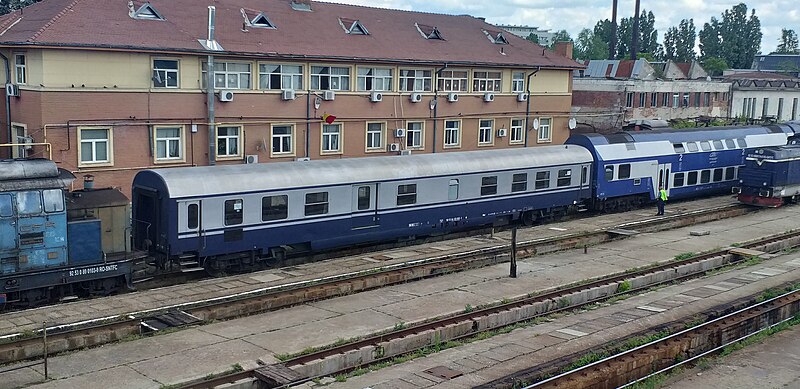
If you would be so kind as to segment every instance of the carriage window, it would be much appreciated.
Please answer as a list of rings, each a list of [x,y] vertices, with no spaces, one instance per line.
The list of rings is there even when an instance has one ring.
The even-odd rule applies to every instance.
[[[682,187],[684,184],[684,173],[675,173],[673,181],[673,187]]]
[[[605,168],[605,180],[608,182],[612,181],[614,178],[614,166],[612,165],[606,165]]]
[[[700,144],[701,149],[704,151],[711,151],[711,146],[708,141],[701,141]]]
[[[61,189],[52,189],[48,190],[44,190],[43,193],[44,207],[45,211],[50,213],[55,212],[60,212],[64,211],[64,206],[63,193]]]
[[[724,150],[724,145],[723,147],[722,141],[718,140],[714,140],[713,143],[714,148],[717,150]]]
[[[620,164],[618,170],[618,179],[626,179],[630,178],[631,169],[631,165],[629,164]]]
[[[497,194],[497,176],[489,176],[487,177],[482,177],[481,188],[481,196],[492,195]]]
[[[13,214],[12,199],[10,195],[0,194],[0,217],[5,217],[12,216]]]
[[[19,214],[37,214],[42,212],[42,206],[40,194],[38,191],[28,191],[24,192],[17,192],[17,207]]]
[[[557,186],[560,187],[567,186],[571,185],[571,169],[563,169],[558,171],[558,175]]]
[[[682,143],[677,143],[673,144],[674,151],[677,153],[684,153],[685,151],[685,149]]]
[[[448,199],[450,200],[454,200],[458,199],[459,184],[459,180],[457,179],[452,179],[449,181],[448,194]]]
[[[262,221],[286,219],[288,216],[288,195],[278,195],[276,196],[266,196],[262,198]]]
[[[696,185],[697,183],[698,173],[695,171],[691,172],[689,172],[687,178],[687,185]]]
[[[399,185],[397,191],[397,205],[408,205],[415,204],[417,195],[416,192],[416,184],[407,184],[405,185]]]
[[[226,200],[224,206],[225,204],[225,225],[235,225],[243,223],[243,199],[235,199],[233,200]]]
[[[357,210],[365,210],[370,208],[370,186],[362,186],[357,188]]]
[[[549,171],[536,172],[535,189],[545,189],[549,187],[550,173]]]
[[[727,167],[725,170],[725,180],[733,180],[735,177],[735,168],[733,167]]]
[[[710,182],[711,172],[710,170],[703,170],[701,171],[700,182],[702,184],[708,183]]]
[[[190,229],[194,229],[198,228],[199,222],[199,204],[189,204],[187,208],[187,227]]]
[[[314,193],[307,193],[305,196],[305,215],[307,216],[327,214],[329,209],[328,198],[328,192],[316,192]]]
[[[687,147],[690,152],[696,152],[698,151],[698,147],[696,143],[694,142],[687,142]]]
[[[582,184],[587,184],[588,182],[588,167],[584,166],[581,171],[581,180]]]
[[[747,146],[747,144],[744,138],[738,138],[736,140],[738,144],[739,148],[746,148]]]
[[[514,192],[527,191],[527,173],[519,173],[513,175],[512,182],[511,191]]]
[[[723,169],[721,168],[717,168],[713,170],[713,181],[716,182],[722,181],[723,177]]]
[[[725,142],[727,149],[736,149],[736,145],[733,139],[726,139]]]

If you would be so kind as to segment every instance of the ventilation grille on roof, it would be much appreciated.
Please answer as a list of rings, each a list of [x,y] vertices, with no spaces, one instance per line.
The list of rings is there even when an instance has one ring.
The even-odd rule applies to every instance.
[[[145,3],[136,10],[133,1],[129,1],[128,4],[129,12],[129,16],[134,19],[151,20],[164,20],[164,17],[149,3]]]
[[[427,39],[444,40],[444,39],[437,27],[431,26],[415,23],[415,26],[423,37]]]
[[[356,35],[369,35],[369,33],[365,26],[358,20],[343,18],[339,17],[339,24],[344,30],[347,34]]]

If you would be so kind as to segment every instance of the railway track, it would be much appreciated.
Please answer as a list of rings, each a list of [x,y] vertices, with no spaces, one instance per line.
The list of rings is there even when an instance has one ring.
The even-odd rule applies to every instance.
[[[392,284],[496,264],[508,260],[508,244],[500,244],[467,252],[406,262],[362,271],[259,289],[254,291],[149,310],[109,316],[81,322],[54,326],[47,329],[49,351],[55,353],[95,346],[153,330],[159,330],[174,325],[192,324],[210,320],[221,320],[260,313],[302,303],[376,288]],[[522,257],[597,244],[625,236],[635,228],[639,232],[656,231],[741,215],[752,210],[736,205],[729,205],[690,212],[665,218],[623,224],[610,228],[584,233],[568,234],[560,237],[528,240],[517,244],[518,255]],[[42,355],[42,334],[19,333],[0,337],[0,364],[34,358]]]
[[[401,345],[413,345],[418,348],[430,347],[437,343],[473,337],[482,332],[489,331],[557,312],[574,309],[608,299],[617,295],[646,290],[656,286],[702,276],[713,270],[724,268],[741,260],[743,256],[731,253],[732,251],[755,253],[749,250],[778,251],[791,247],[800,247],[800,231],[793,231],[748,242],[735,249],[727,248],[641,270],[594,280],[581,285],[562,288],[530,297],[431,321],[426,323],[295,356],[280,363],[228,374],[178,386],[184,389],[214,388],[222,385],[241,383],[245,388],[249,381],[260,381],[261,387],[273,387],[297,385],[315,378],[340,374],[358,368],[385,361],[406,353],[414,352],[416,348],[402,348]]]

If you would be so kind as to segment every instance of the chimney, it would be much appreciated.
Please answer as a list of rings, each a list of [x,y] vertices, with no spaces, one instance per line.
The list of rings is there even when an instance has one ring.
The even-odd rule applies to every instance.
[[[564,41],[562,42],[556,42],[554,48],[554,52],[573,60],[573,42],[569,41]]]

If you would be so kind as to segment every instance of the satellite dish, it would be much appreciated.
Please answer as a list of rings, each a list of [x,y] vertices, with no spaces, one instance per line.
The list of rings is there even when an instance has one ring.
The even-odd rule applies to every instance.
[[[571,130],[576,128],[577,124],[577,122],[575,118],[573,117],[574,118],[570,118],[568,122],[568,128]]]
[[[533,129],[538,130],[540,125],[538,117],[533,120]]]

